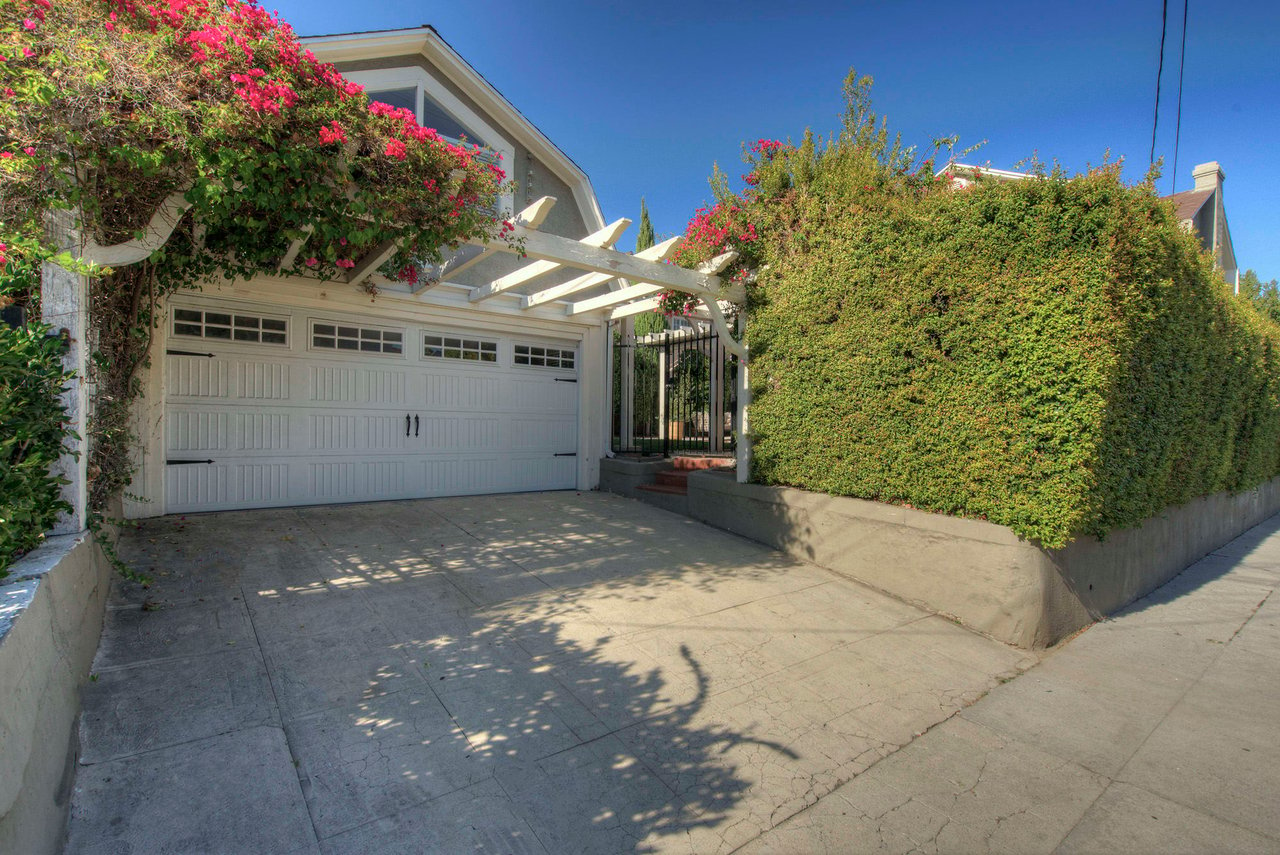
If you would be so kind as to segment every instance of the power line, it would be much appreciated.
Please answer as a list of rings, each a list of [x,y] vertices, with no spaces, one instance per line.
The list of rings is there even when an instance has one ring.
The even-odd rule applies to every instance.
[[[1173,161],[1173,177],[1171,193],[1176,192],[1178,153],[1180,141],[1180,132],[1183,85],[1183,72],[1185,64],[1185,51],[1186,43],[1189,0],[1184,0],[1184,8],[1178,88],[1178,101],[1175,136],[1175,145]]]
[[[1162,27],[1158,65],[1155,105],[1150,156],[1150,162],[1153,166],[1155,161],[1156,137],[1158,124],[1161,89],[1161,84],[1163,73],[1163,62],[1167,29],[1167,11],[1168,0],[1162,0]]]

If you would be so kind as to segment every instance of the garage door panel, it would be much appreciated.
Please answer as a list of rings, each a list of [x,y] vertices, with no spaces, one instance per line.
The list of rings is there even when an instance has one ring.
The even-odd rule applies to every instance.
[[[410,398],[409,392],[408,371],[400,368],[371,368],[347,366],[311,365],[309,372],[308,400],[314,403],[386,406],[410,406],[419,402]]]
[[[169,356],[166,374],[166,395],[168,399],[181,398],[205,398],[226,399],[232,396],[232,366],[226,361],[205,357]]]
[[[551,453],[574,451],[574,446],[568,439],[574,435],[575,425],[572,421],[561,418],[537,418],[520,417],[512,419],[512,437],[508,447],[521,451],[541,451]]]
[[[287,400],[290,396],[291,365],[280,362],[240,362],[236,367],[236,379],[235,396],[240,399],[263,400]]]
[[[430,410],[473,411],[491,411],[503,407],[504,379],[472,371],[461,371],[451,374],[444,373],[441,369],[436,368],[425,375],[423,407]]]
[[[578,386],[573,371],[539,367],[363,353],[257,352],[248,345],[200,342],[219,351],[215,356],[168,354],[166,361],[165,449],[167,510],[179,512],[571,488],[576,484]]]

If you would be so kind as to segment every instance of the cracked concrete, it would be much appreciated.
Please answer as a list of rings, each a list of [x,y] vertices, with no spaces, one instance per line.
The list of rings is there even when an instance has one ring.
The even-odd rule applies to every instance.
[[[978,636],[825,570],[641,503],[603,494],[551,493],[216,514],[151,520],[124,536],[120,551],[156,582],[148,590],[117,578],[81,726],[83,745],[66,852],[730,852],[818,808],[876,764],[1036,661],[1034,656]],[[911,809],[941,816],[946,805]]]
[[[1038,666],[949,717],[863,773],[740,848],[742,853],[906,852],[1127,853],[1280,852],[1280,752],[1275,713],[1280,703],[1280,598],[1271,596],[1280,580],[1280,517],[1275,517],[1203,559],[1161,589],[1053,651]]]
[[[553,493],[218,514],[148,521],[120,544],[127,558],[156,579],[150,590],[117,579],[81,723],[82,752],[66,852],[276,853],[949,852],[1279,851],[1280,757],[1274,723],[1280,692],[1275,661],[1280,642],[1280,520],[1272,520],[1207,558],[1154,594],[1039,660],[808,564],[640,503],[602,494]]]

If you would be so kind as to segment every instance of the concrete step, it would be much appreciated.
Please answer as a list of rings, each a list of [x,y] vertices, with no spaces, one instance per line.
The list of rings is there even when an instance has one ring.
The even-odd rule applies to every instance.
[[[679,487],[687,490],[687,483],[691,470],[670,470],[656,473],[655,477],[657,484],[675,487]]]
[[[641,491],[683,496],[687,494],[687,486],[683,485],[673,485],[658,483],[653,484],[644,484],[638,485],[634,488]]]
[[[709,469],[724,469],[733,468],[736,464],[735,458],[729,457],[688,456],[677,456],[670,461],[675,470],[690,471]]]

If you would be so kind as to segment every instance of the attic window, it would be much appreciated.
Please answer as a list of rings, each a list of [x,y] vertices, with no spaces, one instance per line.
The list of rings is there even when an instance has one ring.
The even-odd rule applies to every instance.
[[[413,87],[368,92],[369,101],[385,103],[393,107],[407,109],[417,115],[417,88]]]
[[[485,141],[466,127],[445,109],[424,93],[419,86],[386,89],[372,89],[366,91],[370,102],[381,102],[393,107],[409,109],[417,116],[421,125],[425,127],[433,128],[441,135],[453,141],[465,140],[470,143],[486,147]]]

